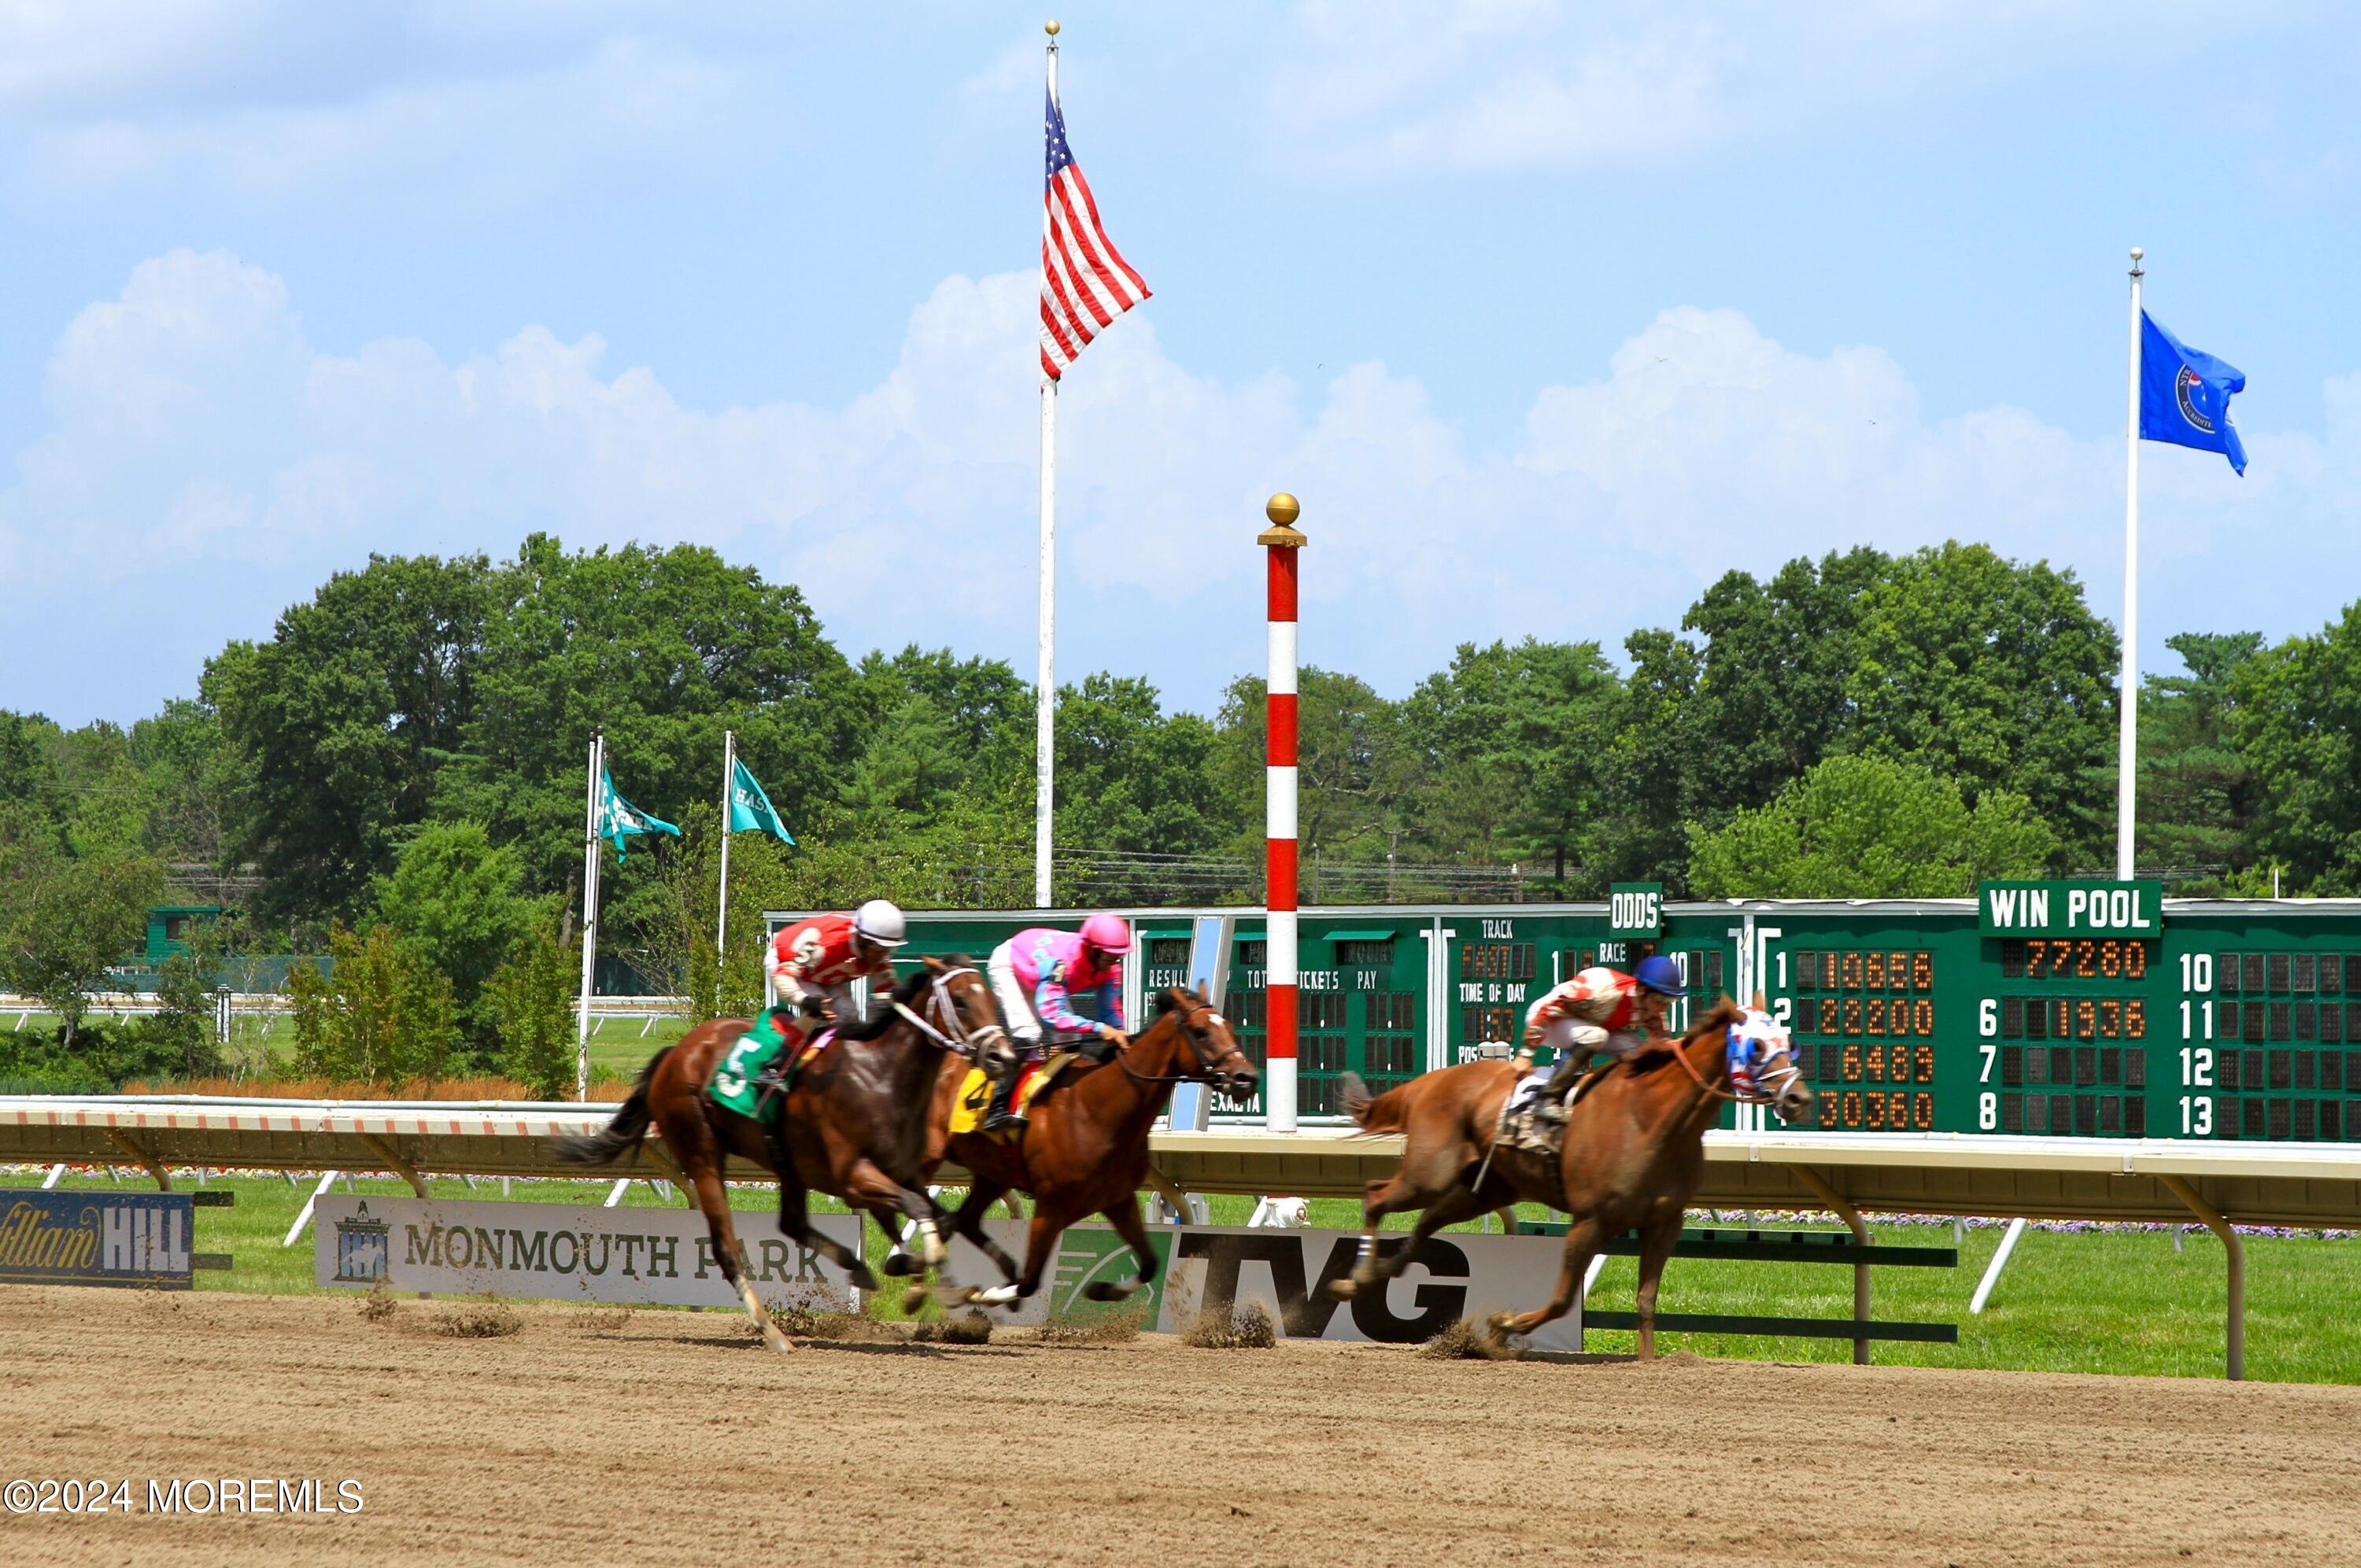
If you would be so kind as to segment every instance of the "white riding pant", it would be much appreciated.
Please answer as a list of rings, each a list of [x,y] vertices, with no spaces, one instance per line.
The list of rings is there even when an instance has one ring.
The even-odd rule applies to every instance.
[[[1035,1013],[1026,988],[1016,970],[1010,943],[1005,942],[996,947],[986,962],[987,974],[1009,1035],[1029,1052],[1040,1049],[1045,1029]]]

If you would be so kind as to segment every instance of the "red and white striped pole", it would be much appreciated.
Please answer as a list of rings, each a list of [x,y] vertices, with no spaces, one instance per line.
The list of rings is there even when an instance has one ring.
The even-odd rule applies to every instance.
[[[1298,705],[1297,687],[1298,552],[1308,541],[1293,525],[1301,511],[1295,497],[1282,491],[1271,497],[1265,509],[1271,526],[1257,536],[1268,556],[1267,817],[1267,1063],[1263,1087],[1267,1127],[1273,1132],[1294,1132],[1298,1123]]]

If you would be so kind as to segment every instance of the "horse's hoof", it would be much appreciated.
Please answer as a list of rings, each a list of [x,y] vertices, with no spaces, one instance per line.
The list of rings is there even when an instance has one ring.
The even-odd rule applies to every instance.
[[[785,1334],[774,1324],[765,1322],[763,1329],[764,1341],[771,1350],[783,1354],[792,1353],[794,1346]]]
[[[917,1272],[917,1261],[906,1252],[896,1251],[887,1255],[882,1264],[883,1271],[886,1276],[895,1277],[906,1277]]]
[[[1097,1280],[1088,1283],[1083,1289],[1083,1295],[1090,1300],[1105,1303],[1119,1302],[1128,1299],[1137,1287],[1120,1285],[1111,1281]]]
[[[1349,1278],[1338,1278],[1328,1283],[1327,1289],[1335,1299],[1345,1301],[1353,1300],[1357,1291],[1357,1282]]]
[[[905,1313],[914,1315],[925,1306],[929,1299],[929,1292],[925,1287],[914,1284],[906,1289],[902,1299],[902,1308]]]
[[[855,1287],[863,1290],[876,1290],[881,1288],[880,1281],[864,1263],[856,1263],[848,1271],[851,1282]]]
[[[913,1290],[908,1299],[917,1299],[929,1293],[934,1300],[947,1309],[967,1305],[975,1300],[983,1292],[977,1288],[955,1285],[939,1285],[933,1288],[930,1293]],[[915,1306],[906,1306],[906,1310],[916,1310]]]

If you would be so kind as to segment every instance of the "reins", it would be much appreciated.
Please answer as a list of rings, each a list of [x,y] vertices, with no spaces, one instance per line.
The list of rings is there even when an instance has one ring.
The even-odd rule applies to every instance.
[[[1114,1060],[1134,1082],[1144,1084],[1173,1084],[1208,1080],[1213,1071],[1233,1058],[1251,1062],[1234,1042],[1222,1055],[1208,1060],[1198,1047],[1201,1037],[1193,1022],[1193,1009],[1175,1009],[1197,1065],[1197,1071],[1170,1074],[1145,1074],[1133,1068],[1127,1058],[1132,1041],[1128,1037],[1114,1055]],[[1210,1004],[1200,1004],[1206,1011],[1211,1011]]]
[[[1687,1039],[1672,1043],[1671,1053],[1699,1089],[1708,1096],[1737,1104],[1776,1104],[1776,1094],[1760,1090],[1751,1095],[1719,1089],[1707,1081],[1699,1070],[1686,1056]],[[1794,1063],[1791,1057],[1786,1067],[1766,1076],[1777,1079],[1783,1083],[1788,1079],[1800,1076],[1800,1070]],[[1728,1026],[1724,1025],[1725,1050]]]
[[[928,1007],[940,1018],[944,1026],[939,1028],[897,999],[891,1006],[911,1026],[949,1051],[972,1063],[983,1044],[1005,1031],[996,1023],[970,1033],[960,1020],[956,1004],[950,996],[946,982],[961,975],[973,975],[977,972],[970,967],[944,970],[935,974],[929,981]]]

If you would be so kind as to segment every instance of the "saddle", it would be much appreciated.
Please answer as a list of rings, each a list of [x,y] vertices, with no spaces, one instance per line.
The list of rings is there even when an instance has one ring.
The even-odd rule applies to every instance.
[[[948,1129],[952,1135],[979,1133],[993,1093],[993,1082],[981,1068],[972,1067],[962,1078],[950,1107]],[[1082,1057],[1079,1052],[1060,1050],[1050,1055],[1045,1061],[1023,1063],[1012,1106],[1020,1114],[1028,1113],[1029,1107]],[[1007,1129],[989,1135],[998,1141],[1008,1141],[1017,1129]]]
[[[1567,1123],[1552,1121],[1536,1114],[1544,1089],[1554,1069],[1554,1066],[1532,1068],[1518,1081],[1503,1102],[1495,1141],[1519,1150],[1554,1157],[1561,1152]],[[1595,1065],[1584,1072],[1566,1098],[1568,1114],[1619,1062],[1612,1059]]]
[[[761,1122],[770,1121],[796,1076],[836,1039],[838,1031],[831,1026],[809,1035],[773,1009],[762,1016],[716,1063],[706,1087],[708,1096],[722,1107]]]

